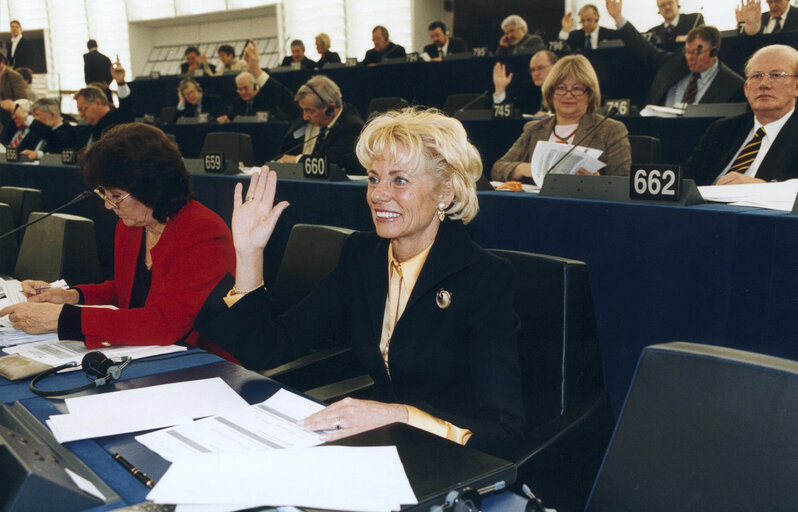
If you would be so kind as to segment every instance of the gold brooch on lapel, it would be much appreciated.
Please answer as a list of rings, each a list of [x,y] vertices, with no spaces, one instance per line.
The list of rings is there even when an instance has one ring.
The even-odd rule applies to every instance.
[[[443,309],[447,309],[451,304],[451,300],[452,294],[448,291],[444,289],[439,289],[436,295],[436,303],[439,308]]]

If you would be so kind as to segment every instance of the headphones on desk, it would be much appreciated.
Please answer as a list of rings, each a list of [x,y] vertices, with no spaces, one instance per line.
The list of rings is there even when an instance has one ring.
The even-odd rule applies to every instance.
[[[335,111],[333,103],[325,100],[317,91],[315,88],[308,83],[303,84],[308,87],[319,99],[322,103],[327,105],[325,112],[326,117],[333,117]]]
[[[66,395],[105,385],[109,382],[120,378],[123,369],[130,364],[132,359],[127,356],[123,357],[121,363],[117,364],[99,351],[88,352],[84,357],[80,365],[85,373],[89,383],[82,386],[64,390],[45,390],[35,387],[39,382],[50,375],[54,375],[63,370],[77,367],[78,363],[74,361],[46,370],[33,378],[30,384],[30,390],[39,396],[48,397]]]

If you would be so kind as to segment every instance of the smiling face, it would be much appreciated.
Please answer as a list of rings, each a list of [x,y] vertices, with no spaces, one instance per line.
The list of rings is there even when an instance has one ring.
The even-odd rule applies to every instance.
[[[794,62],[790,56],[779,50],[775,49],[771,51],[764,51],[753,58],[749,63],[746,70],[747,79],[744,85],[744,92],[753,112],[759,121],[764,124],[774,121],[782,117],[794,108],[798,91],[798,81],[795,77],[795,70],[790,64]],[[777,80],[763,75],[760,80],[752,79],[755,74],[774,74],[783,73],[790,75]]]
[[[568,76],[554,88],[553,101],[554,109],[559,124],[570,124],[576,122],[586,114],[589,106],[590,93],[587,86],[578,82],[572,77]]]
[[[368,172],[367,200],[378,236],[391,240],[395,257],[401,262],[415,256],[434,241],[440,224],[437,213],[438,203],[444,203],[447,207],[454,199],[449,187],[441,187],[429,172],[408,170],[405,166],[391,160],[374,161]]]

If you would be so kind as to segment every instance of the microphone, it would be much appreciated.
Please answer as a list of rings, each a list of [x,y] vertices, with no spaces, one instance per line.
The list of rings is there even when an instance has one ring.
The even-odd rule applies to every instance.
[[[577,141],[576,141],[568,151],[560,157],[544,175],[544,178],[558,167],[562,161],[564,161],[579,145],[581,143],[594,133],[608,118],[617,113],[618,109],[614,106],[612,106],[601,120],[589,130]]]
[[[82,192],[70,201],[38,218],[32,221],[26,223],[12,230],[0,235],[0,241],[6,237],[40,221],[72,205],[79,203],[93,195],[93,192],[87,190]]]
[[[489,93],[490,95],[490,90],[485,90],[484,92],[462,107],[458,109],[457,108],[457,112],[462,112],[469,108],[471,106],[478,102],[481,99],[485,98]]]
[[[290,148],[275,158],[270,161],[275,161],[290,153],[296,149],[302,146],[306,143],[317,138],[321,135],[321,130],[319,133],[307,139],[302,141],[294,146]]]
[[[691,29],[696,27],[698,23],[699,19],[703,18],[703,6],[701,6],[699,12],[699,16],[696,16],[696,17],[692,26]]]

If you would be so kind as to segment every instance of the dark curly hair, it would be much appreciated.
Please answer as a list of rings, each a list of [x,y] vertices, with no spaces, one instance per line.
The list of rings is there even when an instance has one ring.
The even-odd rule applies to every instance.
[[[130,123],[115,126],[106,131],[101,138],[79,154],[79,165],[85,181],[89,187],[117,188],[130,193],[134,198],[152,209],[153,218],[162,223],[174,216],[193,196],[189,176],[178,148],[160,129],[143,123]]]

